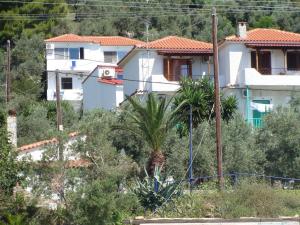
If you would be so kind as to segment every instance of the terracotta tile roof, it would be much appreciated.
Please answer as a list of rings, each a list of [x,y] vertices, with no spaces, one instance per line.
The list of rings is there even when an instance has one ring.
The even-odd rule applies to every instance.
[[[300,44],[300,34],[296,33],[289,32],[276,29],[275,29],[256,28],[258,29],[254,29],[247,32],[247,36],[246,38],[242,38],[235,36],[237,35],[230,36],[225,38],[225,40],[232,41],[247,43],[258,43],[262,44],[267,43],[271,44],[272,42],[274,45],[287,44],[296,44],[296,45]]]
[[[120,80],[115,78],[111,78],[107,79],[109,78],[102,78],[104,77],[100,78],[99,77],[98,82],[106,84],[117,85],[123,85],[123,80]]]
[[[69,168],[87,167],[92,164],[91,163],[91,162],[87,160],[83,159],[79,159],[75,160],[71,160],[67,161],[67,163],[66,167]]]
[[[57,139],[55,138],[51,138],[53,139],[45,140],[41,141],[22,146],[17,149],[19,151],[27,151],[32,149],[35,148],[50,144],[55,144],[57,143]],[[77,132],[72,132],[71,134],[70,132],[68,136],[71,137],[69,138],[79,135],[79,133]]]
[[[103,46],[128,46],[139,45],[144,44],[144,42],[139,40],[129,38],[120,36],[81,36],[73,34],[66,34],[59,36],[55,37],[45,40],[45,42],[88,42],[95,43],[99,44]]]
[[[176,36],[168,36],[148,43],[148,46],[145,44],[141,46],[138,46],[138,48],[147,48],[161,50],[181,50],[185,51],[189,50],[198,51],[212,51],[213,47],[211,43],[204,42]]]

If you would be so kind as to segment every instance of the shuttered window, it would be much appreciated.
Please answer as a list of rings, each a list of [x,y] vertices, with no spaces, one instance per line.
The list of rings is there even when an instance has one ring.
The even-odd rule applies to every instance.
[[[288,51],[287,54],[287,69],[290,70],[295,70],[299,71],[300,69],[300,51]]]
[[[192,77],[192,63],[190,59],[177,59],[165,58],[164,61],[164,75],[167,80],[172,81],[179,81],[184,77]]]

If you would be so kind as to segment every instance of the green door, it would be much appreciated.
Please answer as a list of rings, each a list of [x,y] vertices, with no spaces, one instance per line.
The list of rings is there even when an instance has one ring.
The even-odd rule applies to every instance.
[[[254,127],[261,127],[262,125],[262,117],[268,112],[261,112],[257,110],[253,110],[252,113],[253,111],[253,123]],[[254,100],[251,102],[262,104],[266,104],[266,105],[270,104],[270,100]]]

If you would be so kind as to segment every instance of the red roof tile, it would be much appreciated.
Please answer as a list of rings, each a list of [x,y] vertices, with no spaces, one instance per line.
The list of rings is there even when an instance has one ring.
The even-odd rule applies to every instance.
[[[87,167],[92,164],[91,163],[91,162],[87,160],[83,159],[78,159],[76,160],[71,160],[67,161],[67,163],[66,167],[71,168],[86,167]]]
[[[257,28],[249,31],[248,30],[246,38],[237,37],[236,35],[230,36],[225,38],[225,40],[232,41],[247,43],[261,43],[259,44],[266,43],[275,43],[277,44],[282,43],[282,44],[286,43],[288,44],[293,43],[297,45],[300,44],[300,34],[296,33],[289,32],[276,29]]]
[[[145,44],[141,46],[138,46],[138,48],[146,48],[162,50],[181,50],[185,51],[185,50],[202,51],[212,51],[212,44],[210,43],[194,40],[186,38],[174,36],[168,36],[148,43],[148,46]]]
[[[48,144],[53,144],[57,143],[57,139],[55,138],[51,138],[53,139],[45,140],[33,143],[26,145],[24,145],[18,148],[18,151],[25,151],[30,150],[34,148],[40,147]],[[76,132],[72,132],[71,134],[70,132],[68,136],[71,137],[69,138],[77,136],[80,133]]]
[[[59,36],[55,37],[45,40],[45,42],[88,42],[97,43],[104,46],[130,46],[144,44],[144,42],[139,40],[118,36],[81,36],[73,34],[66,34]]]
[[[99,77],[98,82],[106,84],[117,85],[123,85],[123,80],[121,80],[113,78],[107,79],[109,78],[100,78]]]

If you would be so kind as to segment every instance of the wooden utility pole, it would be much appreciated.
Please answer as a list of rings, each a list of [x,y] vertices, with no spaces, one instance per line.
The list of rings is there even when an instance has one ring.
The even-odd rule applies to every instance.
[[[57,127],[58,131],[63,131],[62,117],[60,95],[60,86],[59,71],[57,70],[55,71],[56,83],[56,101],[57,119]],[[61,138],[61,134],[59,134],[58,137],[58,158],[60,163],[63,163],[64,158],[63,151],[64,146],[63,146]],[[64,197],[64,174],[63,167],[60,175],[61,177],[59,178],[60,182],[59,193],[60,191],[60,200],[62,204]]]
[[[7,40],[7,58],[6,75],[6,103],[10,103],[9,102],[11,98],[11,68],[11,51],[10,40]]]
[[[218,53],[217,32],[217,22],[216,9],[217,8],[213,7],[212,12],[212,34],[213,44],[214,66],[214,77],[215,99],[215,104],[216,126],[216,144],[217,162],[217,166],[218,180],[220,189],[223,189],[224,183],[223,173],[222,166],[222,151],[221,130],[221,114],[220,103],[219,82],[219,72]]]
[[[56,106],[57,112],[57,128],[60,132],[61,131],[63,130],[62,117],[61,109],[60,92],[60,88],[59,71],[57,70],[55,71],[56,81],[56,104],[57,108]]]

